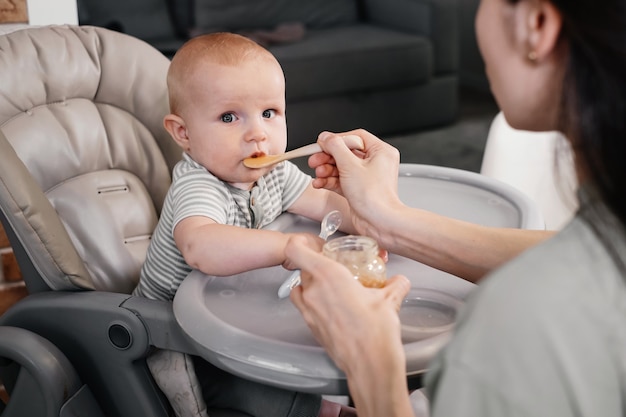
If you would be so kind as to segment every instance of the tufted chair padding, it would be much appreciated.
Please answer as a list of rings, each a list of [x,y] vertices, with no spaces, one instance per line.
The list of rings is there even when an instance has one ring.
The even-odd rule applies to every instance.
[[[51,26],[17,31],[0,37],[0,132],[0,193],[13,222],[20,223],[11,225],[40,276],[47,280],[47,287],[54,290],[89,289],[129,293],[135,286],[151,233],[155,226],[169,185],[171,168],[180,158],[180,151],[162,126],[162,118],[168,111],[166,76],[169,60],[159,52],[138,39],[105,29],[86,26]]]

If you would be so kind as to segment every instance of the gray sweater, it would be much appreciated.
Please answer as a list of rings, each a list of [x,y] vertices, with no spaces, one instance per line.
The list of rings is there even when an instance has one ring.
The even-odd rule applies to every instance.
[[[478,417],[533,416],[560,417],[616,417],[626,415],[626,290],[624,265],[626,261],[626,236],[623,227],[607,209],[580,192],[581,207],[575,219],[552,239],[527,251],[485,279],[471,296],[459,320],[453,339],[434,361],[427,377],[427,389],[430,397],[433,417],[473,416]]]

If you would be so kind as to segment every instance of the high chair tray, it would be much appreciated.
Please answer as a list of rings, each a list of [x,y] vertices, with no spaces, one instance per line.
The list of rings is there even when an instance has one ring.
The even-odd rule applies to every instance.
[[[229,277],[212,277],[195,270],[182,283],[174,300],[174,313],[177,321],[205,359],[231,373],[267,384],[294,390],[333,395],[348,394],[345,376],[334,364],[317,342],[289,298],[279,299],[276,291],[291,272],[277,266],[252,271]],[[536,206],[520,192],[505,184],[475,173],[449,168],[410,164],[401,164],[398,190],[403,201],[410,206],[423,208],[452,217],[485,225],[533,229],[544,229],[543,219]],[[390,254],[387,266],[388,276],[404,274],[412,281],[412,288],[400,312],[408,378],[418,377],[426,371],[428,363],[450,337],[457,311],[474,285],[462,279],[401,256]],[[269,228],[286,232],[307,231],[318,235],[319,223],[287,213],[280,216]]]

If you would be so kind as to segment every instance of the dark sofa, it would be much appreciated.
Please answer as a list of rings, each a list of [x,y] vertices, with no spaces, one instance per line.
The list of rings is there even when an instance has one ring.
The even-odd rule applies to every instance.
[[[232,31],[253,35],[261,33],[279,34],[280,25],[286,23],[301,29],[301,33],[293,33],[284,40],[268,43],[267,47],[278,59],[284,69],[287,85],[287,115],[290,149],[313,141],[321,130],[345,130],[362,127],[382,136],[416,130],[453,122],[457,114],[458,86],[458,0],[157,0],[78,0],[80,23],[114,28],[145,40],[170,57],[189,36],[214,31]]]

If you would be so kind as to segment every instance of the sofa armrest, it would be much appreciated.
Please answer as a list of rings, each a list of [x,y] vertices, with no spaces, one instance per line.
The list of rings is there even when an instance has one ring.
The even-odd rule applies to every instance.
[[[368,22],[403,31],[429,37],[433,43],[434,65],[434,74],[457,73],[459,62],[458,0],[363,0],[364,14]]]

